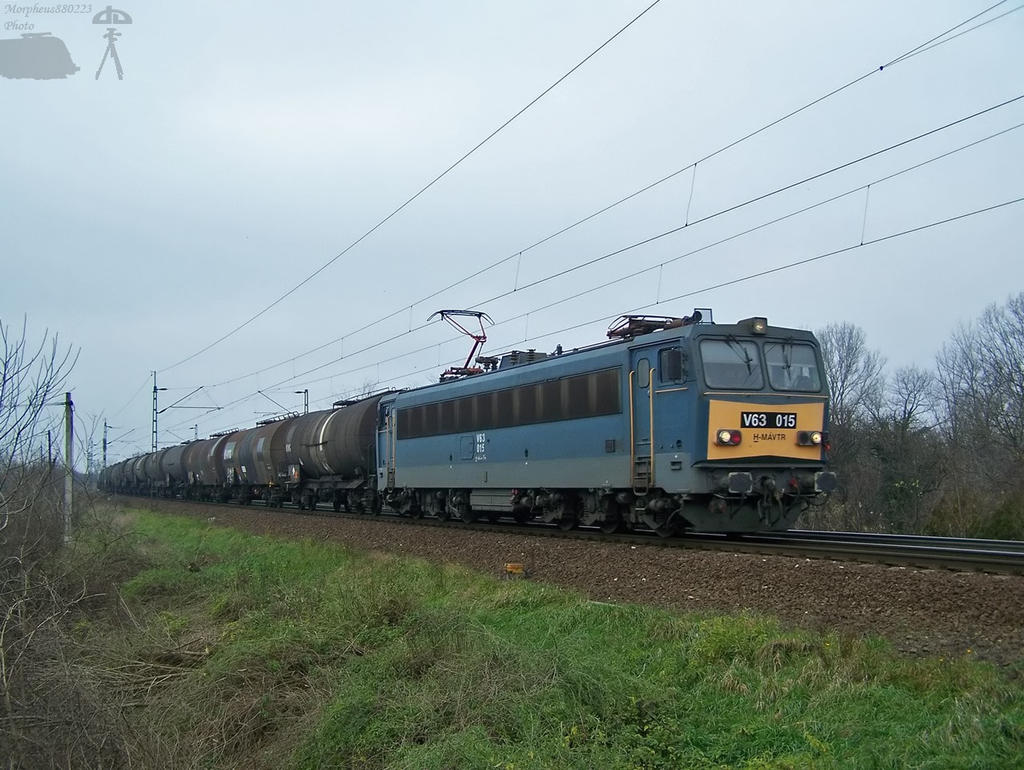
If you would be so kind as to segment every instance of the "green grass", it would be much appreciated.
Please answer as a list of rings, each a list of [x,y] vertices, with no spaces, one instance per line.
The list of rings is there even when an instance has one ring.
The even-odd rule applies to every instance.
[[[768,617],[673,614],[649,608],[593,603],[578,595],[527,582],[503,582],[455,567],[353,552],[336,546],[252,536],[185,518],[137,514],[132,524],[149,567],[122,584],[121,593],[142,633],[120,637],[116,654],[130,660],[160,661],[173,675],[152,685],[133,718],[153,732],[155,751],[171,749],[180,766],[343,768],[616,768],[699,767],[786,768],[1019,767],[1024,753],[1024,697],[1019,671],[1001,672],[973,660],[901,659],[882,641],[787,630]]]

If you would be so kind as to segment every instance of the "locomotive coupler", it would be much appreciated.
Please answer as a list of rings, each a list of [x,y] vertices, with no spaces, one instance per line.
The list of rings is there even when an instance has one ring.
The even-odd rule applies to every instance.
[[[757,500],[757,510],[759,518],[768,528],[773,527],[783,518],[785,511],[782,499],[783,495],[782,491],[778,490],[773,477],[762,477],[760,485],[762,492],[761,498]]]

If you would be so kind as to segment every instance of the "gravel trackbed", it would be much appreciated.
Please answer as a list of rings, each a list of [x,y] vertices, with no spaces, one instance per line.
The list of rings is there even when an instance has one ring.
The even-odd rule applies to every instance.
[[[459,564],[485,573],[500,574],[506,561],[524,563],[531,579],[577,590],[599,601],[648,604],[680,610],[746,610],[775,615],[792,625],[855,634],[876,634],[890,639],[897,649],[906,653],[955,657],[970,655],[1007,666],[1024,659],[1024,577],[943,571],[691,549],[607,544],[525,534],[515,535],[323,516],[306,516],[257,508],[237,509],[199,504],[147,502],[144,507],[181,515],[192,515],[257,534],[335,542],[356,548]]]

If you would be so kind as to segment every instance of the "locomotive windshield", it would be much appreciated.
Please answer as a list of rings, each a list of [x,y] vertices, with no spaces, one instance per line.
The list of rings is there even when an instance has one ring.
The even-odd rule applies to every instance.
[[[738,339],[731,336],[722,339],[704,339],[699,343],[706,384],[713,388],[748,390],[765,390],[764,373],[766,365],[769,387],[775,391],[816,393],[822,390],[822,381],[816,353],[813,345],[802,342],[765,340],[763,344],[763,365],[761,341]]]
[[[701,341],[700,348],[706,382],[709,387],[758,390],[764,387],[760,353],[756,342],[729,338],[723,339],[706,339]]]
[[[766,342],[764,350],[770,384],[773,389],[785,391],[818,392],[821,388],[819,371],[813,347],[807,344],[788,342]]]

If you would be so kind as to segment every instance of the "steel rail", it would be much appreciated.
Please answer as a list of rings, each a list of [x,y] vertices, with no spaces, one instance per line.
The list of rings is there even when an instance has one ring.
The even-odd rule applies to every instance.
[[[734,535],[699,533],[666,538],[651,532],[632,531],[607,534],[594,527],[580,527],[565,531],[557,525],[540,522],[517,524],[507,520],[466,522],[433,518],[417,518],[391,513],[382,514],[339,512],[317,506],[314,510],[282,509],[277,511],[255,501],[250,510],[260,510],[267,514],[302,515],[344,519],[379,521],[413,526],[453,528],[530,537],[560,537],[598,542],[721,551],[838,561],[882,564],[890,566],[1001,574],[1024,575],[1024,542],[908,535],[797,530]],[[246,510],[237,504],[162,498],[117,495],[113,496],[152,503],[190,504]]]
[[[898,534],[892,533],[864,533],[836,531],[789,530],[786,534],[793,539],[848,541],[934,546],[940,548],[963,548],[973,550],[983,550],[1017,552],[1024,552],[1024,541],[1012,540],[980,539],[943,536]]]

